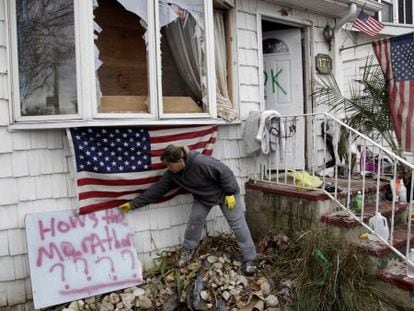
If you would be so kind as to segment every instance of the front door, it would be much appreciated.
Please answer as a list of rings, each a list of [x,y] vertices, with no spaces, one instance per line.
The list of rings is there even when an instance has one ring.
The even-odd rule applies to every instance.
[[[283,116],[289,116],[302,115],[304,107],[303,96],[303,81],[301,31],[299,28],[291,29],[263,32],[264,87],[265,105],[266,110],[276,110]],[[278,157],[281,161],[279,163],[279,168],[304,168],[304,161],[305,139],[304,130],[305,126],[303,118],[298,118],[287,123],[285,129],[285,135],[289,137],[286,141],[286,145],[282,155]]]

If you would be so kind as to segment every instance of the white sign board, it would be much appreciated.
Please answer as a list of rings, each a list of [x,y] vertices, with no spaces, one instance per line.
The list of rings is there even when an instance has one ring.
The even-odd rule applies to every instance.
[[[58,304],[137,285],[142,283],[142,267],[137,258],[137,254],[133,241],[133,235],[123,214],[116,209],[109,209],[85,215],[79,215],[73,210],[51,212],[31,214],[26,216],[26,230],[34,304],[36,309]]]

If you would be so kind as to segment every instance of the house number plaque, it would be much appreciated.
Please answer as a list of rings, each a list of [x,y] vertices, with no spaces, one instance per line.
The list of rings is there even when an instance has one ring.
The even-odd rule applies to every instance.
[[[330,74],[332,71],[332,60],[330,56],[326,54],[318,54],[316,57],[316,68],[319,74]]]

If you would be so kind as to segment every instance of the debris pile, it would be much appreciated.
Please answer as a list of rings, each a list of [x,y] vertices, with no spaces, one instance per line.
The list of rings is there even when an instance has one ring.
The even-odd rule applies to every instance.
[[[47,309],[50,310],[76,311],[93,310],[105,311],[114,310],[233,310],[280,310],[276,308],[280,305],[279,296],[283,299],[289,296],[289,289],[276,286],[271,279],[271,275],[265,276],[266,260],[262,260],[258,271],[255,275],[247,276],[241,272],[242,263],[239,257],[239,251],[235,241],[231,236],[223,235],[223,236],[208,238],[203,241],[190,264],[180,269],[175,266],[180,253],[180,251],[162,252],[158,258],[156,268],[146,273],[144,284],[119,291],[75,301],[65,305]],[[267,249],[271,246],[263,241]],[[275,257],[278,252],[273,251]]]
[[[372,268],[372,262],[360,254],[353,248],[324,231],[314,230],[305,232],[298,232],[297,236],[289,238],[282,234],[271,233],[256,244],[260,259],[258,270],[254,275],[243,275],[241,267],[240,252],[234,239],[227,235],[205,238],[195,253],[192,261],[183,268],[177,268],[176,263],[180,255],[180,251],[164,251],[159,254],[155,267],[144,275],[145,284],[119,291],[92,297],[47,309],[43,311],[77,311],[94,310],[98,311],[155,310],[169,311],[176,310],[215,310],[246,311],[255,310],[259,311],[294,310],[384,310],[384,306],[398,306],[398,301],[387,292],[376,288],[375,280],[369,273]]]

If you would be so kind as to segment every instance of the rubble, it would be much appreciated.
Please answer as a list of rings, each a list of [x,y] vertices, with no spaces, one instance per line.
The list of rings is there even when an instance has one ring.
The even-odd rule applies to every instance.
[[[344,310],[381,310],[386,305],[392,306],[398,305],[394,298],[375,288],[373,279],[368,273],[372,263],[364,257],[357,254],[353,248],[347,247],[323,232],[315,231],[300,232],[291,240],[283,234],[271,234],[257,243],[257,250],[260,255],[258,269],[254,275],[243,275],[241,265],[240,252],[234,239],[230,236],[209,237],[205,238],[195,253],[191,262],[181,269],[176,266],[180,254],[179,250],[161,252],[154,268],[144,275],[145,284],[114,292],[87,298],[60,306],[45,309],[42,311],[77,311],[94,310],[98,311],[157,310],[165,311],[180,310],[189,310],[244,311],[335,310],[336,306],[342,305]],[[322,235],[327,239],[319,239]],[[327,263],[321,261],[322,256]],[[345,291],[346,295],[338,295]]]
[[[223,247],[213,247],[204,243],[198,250],[195,257],[190,264],[183,268],[179,269],[175,267],[175,262],[179,255],[179,251],[166,252],[160,259],[165,271],[162,275],[152,270],[145,278],[145,284],[119,291],[91,297],[62,306],[46,309],[51,310],[79,311],[84,310],[114,311],[139,310],[235,310],[266,310],[279,305],[278,292],[280,288],[272,287],[272,281],[259,271],[255,276],[244,276],[241,271],[241,260],[235,255],[239,254],[235,240],[228,236],[221,236]],[[212,246],[218,243],[211,243]]]

